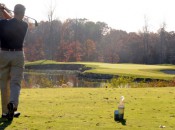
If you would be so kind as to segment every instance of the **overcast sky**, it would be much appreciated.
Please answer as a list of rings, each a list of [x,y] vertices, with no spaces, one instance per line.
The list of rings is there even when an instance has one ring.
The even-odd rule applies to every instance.
[[[68,18],[86,18],[91,21],[99,21],[107,23],[111,27],[115,29],[120,29],[129,32],[135,32],[142,31],[145,21],[144,17],[146,17],[150,31],[157,31],[164,22],[166,23],[166,31],[175,31],[175,4],[174,0],[1,0],[0,2],[5,4],[8,8],[13,10],[14,5],[20,3],[26,5],[26,15],[27,15],[36,19],[39,21],[43,20],[47,20],[47,13],[51,4],[55,5],[56,9],[55,13],[55,17],[62,21]]]

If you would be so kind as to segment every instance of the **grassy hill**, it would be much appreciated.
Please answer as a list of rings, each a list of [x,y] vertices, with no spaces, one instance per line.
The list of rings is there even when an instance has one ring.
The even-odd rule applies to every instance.
[[[174,121],[175,123],[175,88],[168,87],[166,88],[130,88],[126,89],[100,88],[80,88],[42,89],[22,89],[20,99],[19,111],[23,114],[18,118],[15,118],[11,124],[7,122],[2,122],[2,118],[1,120],[0,129],[11,130],[116,130],[120,129],[125,130],[161,130],[160,126],[166,126],[165,129],[168,130],[174,130],[175,128]],[[119,100],[121,95],[125,96],[125,113],[124,117],[126,122],[123,124],[119,122],[115,122],[113,115],[115,109],[116,111]]]

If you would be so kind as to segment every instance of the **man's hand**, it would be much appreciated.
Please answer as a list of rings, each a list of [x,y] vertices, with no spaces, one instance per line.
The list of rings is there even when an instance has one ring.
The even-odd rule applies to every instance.
[[[0,4],[0,9],[5,9],[5,5],[1,3]]]
[[[10,10],[9,12],[8,10],[5,5],[5,4],[0,3],[0,11],[2,12],[3,18],[7,19],[11,19],[12,17],[11,12],[10,14]]]

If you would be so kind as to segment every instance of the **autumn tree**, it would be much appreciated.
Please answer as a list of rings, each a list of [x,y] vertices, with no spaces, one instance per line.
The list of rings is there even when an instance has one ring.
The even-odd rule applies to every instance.
[[[144,16],[144,20],[145,24],[143,28],[143,39],[144,51],[144,55],[143,60],[145,64],[148,64],[149,60],[148,62],[149,58],[148,60],[149,54],[149,33],[148,24],[148,20],[146,16]]]
[[[83,60],[86,61],[95,61],[96,59],[95,54],[96,56],[95,52],[96,54],[96,43],[90,39],[87,39],[87,40],[84,45],[84,47],[83,51],[84,49],[83,53],[84,51],[83,56]]]
[[[24,50],[26,54],[26,59],[29,61],[33,61],[43,59],[50,59],[58,61],[95,61],[99,62],[120,63],[140,63],[153,64],[164,63],[175,63],[175,55],[174,51],[175,47],[174,43],[175,41],[175,34],[173,31],[169,32],[166,31],[164,26],[160,28],[158,33],[150,32],[147,26],[145,26],[144,31],[138,33],[134,32],[127,33],[126,31],[113,29],[106,24],[102,22],[96,22],[90,21],[86,19],[68,19],[63,22],[58,20],[46,21],[41,21],[36,29],[32,25],[29,29],[25,39],[25,43]],[[52,28],[49,26],[52,25]]]
[[[167,47],[166,38],[166,30],[165,32],[166,25],[167,24],[163,23],[161,29],[160,27],[158,34],[159,32],[160,38],[160,42],[158,46],[159,48],[159,62],[160,64],[165,63],[166,63],[166,56],[167,50],[166,45]]]

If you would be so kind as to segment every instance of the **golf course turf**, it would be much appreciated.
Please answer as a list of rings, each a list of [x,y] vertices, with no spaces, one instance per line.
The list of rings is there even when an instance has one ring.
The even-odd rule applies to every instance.
[[[11,130],[116,130],[120,129],[125,130],[158,130],[162,129],[171,130],[175,130],[175,124],[174,126],[175,118],[175,87],[168,86],[161,88],[89,88],[83,88],[84,86],[78,88],[36,88],[30,89],[22,88],[20,98],[20,102],[18,110],[22,113],[19,118],[14,118],[12,122],[7,122],[0,118],[0,129]],[[86,69],[81,73],[106,74],[147,78],[168,80],[172,80],[175,76],[172,74],[167,74],[161,71],[164,70],[175,70],[175,65],[150,65],[128,64],[119,64],[97,63],[84,62],[66,63],[61,63],[50,61],[38,61],[36,62],[26,63],[26,66],[31,66],[49,64],[82,64],[91,69]],[[114,121],[114,111],[118,109],[118,105],[120,96],[125,96],[124,104],[125,102],[124,119],[122,122],[118,122]]]
[[[6,127],[6,130],[114,130],[118,129],[127,130],[160,130],[161,125],[166,127],[166,130],[174,130],[175,128],[174,121],[175,123],[175,88],[171,87],[167,87],[165,88],[122,88],[124,89],[119,88],[115,89],[111,88],[57,88],[53,89],[49,88],[43,89],[22,89],[20,99],[19,111],[21,112],[21,116],[19,118],[15,118],[9,126],[8,122],[3,123],[1,122],[0,129]],[[124,116],[125,122],[114,122],[114,110],[118,109],[117,106],[121,95],[125,96],[125,112]]]

